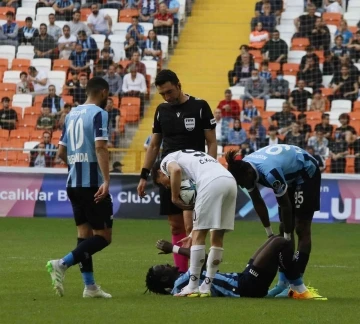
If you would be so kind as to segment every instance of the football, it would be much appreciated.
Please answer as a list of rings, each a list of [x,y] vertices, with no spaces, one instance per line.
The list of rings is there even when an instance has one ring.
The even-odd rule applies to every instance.
[[[196,191],[196,185],[194,181],[190,179],[186,179],[181,182],[180,191],[180,197],[184,203],[188,205],[190,204],[194,204],[196,199],[197,192]]]

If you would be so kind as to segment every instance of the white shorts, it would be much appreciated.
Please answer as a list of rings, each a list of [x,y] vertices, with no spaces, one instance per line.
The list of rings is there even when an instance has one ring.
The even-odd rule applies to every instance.
[[[210,182],[204,189],[197,193],[193,217],[193,230],[211,229],[216,230],[227,230],[232,231],[234,228],[235,213],[237,193],[237,185],[234,178],[226,177],[219,177]]]

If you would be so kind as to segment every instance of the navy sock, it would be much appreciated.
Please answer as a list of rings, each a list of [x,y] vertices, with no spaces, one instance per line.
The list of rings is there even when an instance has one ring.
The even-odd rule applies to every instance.
[[[93,268],[92,257],[90,256],[89,258],[79,263],[79,266],[83,280],[84,284],[87,286],[91,285],[95,285],[95,281],[93,272]],[[87,239],[83,238],[77,238],[77,245],[79,245],[84,241]]]
[[[296,253],[296,262],[298,271],[302,274],[304,274],[305,270],[309,260],[310,255],[307,253],[302,252],[298,251]]]
[[[108,246],[108,243],[105,238],[99,235],[96,235],[83,241],[72,251],[73,259],[73,264],[77,264],[81,262],[83,263],[85,260],[89,259],[92,255]]]

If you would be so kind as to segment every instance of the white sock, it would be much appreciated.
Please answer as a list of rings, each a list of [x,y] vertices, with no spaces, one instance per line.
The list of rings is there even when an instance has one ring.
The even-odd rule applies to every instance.
[[[200,288],[201,292],[206,292],[210,291],[211,285],[217,271],[218,271],[220,263],[222,262],[223,253],[224,249],[219,247],[211,247],[210,250],[207,261],[207,266],[206,277],[202,284]]]
[[[273,234],[273,232],[271,226],[267,227],[265,227],[265,230],[268,237],[272,236]]]
[[[189,270],[190,272],[190,276],[189,285],[188,283],[189,288],[194,290],[199,288],[199,280],[201,272],[201,269],[204,263],[205,259],[205,245],[193,245],[192,247],[191,245],[190,264]]]
[[[298,285],[290,284],[290,286],[291,290],[295,291],[299,293],[302,293],[306,291],[307,289],[305,285],[304,284]]]
[[[291,240],[291,234],[289,233],[284,233],[284,238],[287,240]]]

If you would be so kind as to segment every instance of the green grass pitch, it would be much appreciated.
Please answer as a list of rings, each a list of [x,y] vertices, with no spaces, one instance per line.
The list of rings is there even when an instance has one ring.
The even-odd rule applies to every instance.
[[[76,245],[76,231],[72,220],[35,218],[31,219],[0,218],[0,323],[129,323],[133,324],[142,323],[150,324],[175,323],[213,324],[222,323],[302,323],[344,323],[348,324],[360,322],[359,272],[360,267],[359,248],[360,226],[341,224],[314,224],[313,229],[313,251],[306,275],[305,281],[318,288],[320,293],[328,297],[328,301],[303,301],[266,299],[226,298],[195,299],[145,294],[144,279],[147,269],[154,264],[172,262],[172,256],[158,255],[154,246],[157,239],[169,237],[167,220],[141,221],[127,220],[115,221],[112,245],[94,257],[95,277],[98,284],[113,295],[112,300],[82,299],[83,285],[78,267],[74,267],[67,272],[65,283],[65,296],[62,298],[55,296],[51,288],[50,278],[45,269],[46,260],[61,257]],[[221,271],[242,271],[247,261],[255,250],[265,239],[265,232],[258,222],[237,222],[235,231],[226,237],[225,253]]]

